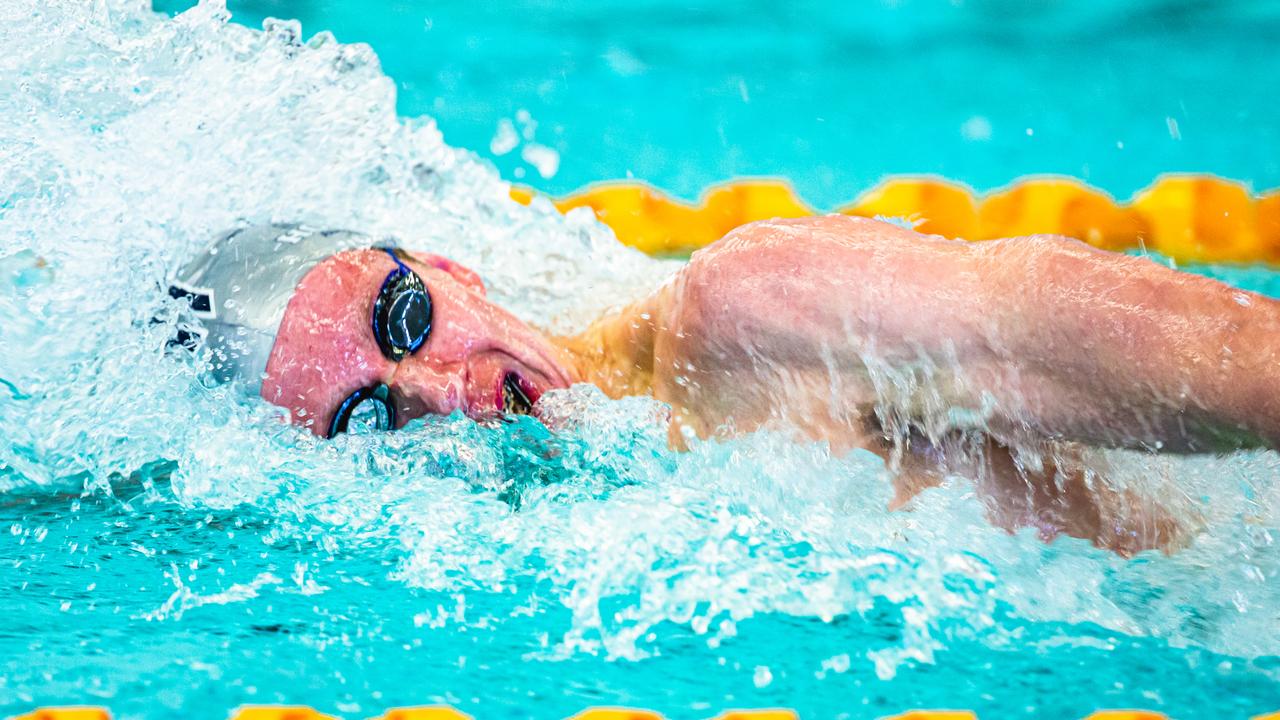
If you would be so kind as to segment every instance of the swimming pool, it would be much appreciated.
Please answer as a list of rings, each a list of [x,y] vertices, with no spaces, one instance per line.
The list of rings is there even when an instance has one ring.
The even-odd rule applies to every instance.
[[[762,24],[700,10],[707,22],[684,35],[642,32],[644,25],[582,8],[512,14],[507,35],[474,43],[460,27],[485,10],[442,8],[427,32],[443,38],[416,58],[424,77],[456,78],[415,96],[393,60],[413,53],[382,35],[346,38],[336,13],[299,36],[293,24],[273,24],[265,34],[228,23],[214,5],[174,19],[153,15],[138,3],[85,6],[74,2],[0,8],[0,575],[9,612],[0,614],[0,714],[66,702],[107,704],[120,717],[216,715],[244,703],[305,703],[346,717],[368,717],[396,705],[447,702],[479,717],[564,717],[593,704],[641,705],[676,717],[708,717],[730,707],[794,706],[804,717],[879,717],[915,707],[967,707],[986,717],[1080,718],[1093,708],[1138,706],[1186,717],[1242,717],[1280,707],[1275,453],[1242,453],[1224,458],[1150,458],[1116,453],[1127,482],[1182,496],[1204,517],[1194,544],[1174,555],[1145,554],[1129,561],[1071,539],[1042,543],[992,528],[963,481],[926,494],[911,513],[887,513],[889,491],[878,460],[768,435],[668,450],[656,407],[647,400],[608,401],[584,387],[547,400],[565,428],[554,436],[533,421],[487,427],[456,417],[426,420],[389,436],[354,436],[323,444],[279,421],[279,412],[234,390],[202,382],[202,366],[164,353],[177,309],[157,293],[177,265],[210,234],[242,220],[305,220],[400,236],[480,269],[494,295],[527,320],[568,328],[641,291],[673,267],[621,247],[591,218],[507,199],[507,184],[461,146],[484,150],[520,108],[539,124],[532,141],[559,152],[559,168],[549,179],[516,151],[495,156],[506,176],[555,192],[627,172],[688,195],[732,173],[787,173],[814,203],[841,202],[884,172],[939,170],[978,186],[1001,184],[1018,172],[1090,168],[1090,180],[1120,194],[1181,164],[1276,185],[1275,117],[1230,69],[1255,68],[1266,79],[1265,5],[1191,11],[1198,42],[1240,49],[1200,59],[1195,47],[1165,46],[1167,80],[1145,87],[1160,102],[1143,103],[1120,92],[1142,84],[1117,81],[1093,114],[1059,105],[1064,78],[1034,85],[1043,115],[1007,136],[1020,103],[946,101],[902,124],[874,123],[884,112],[843,96],[844,130],[785,124],[786,113],[811,111],[782,100],[811,96],[820,84],[736,81],[710,105],[746,113],[715,120],[726,134],[724,146],[698,131],[694,111],[675,101],[705,87],[715,67],[670,88],[663,81],[698,66],[691,38],[737,38],[762,52],[758,74],[778,69]],[[891,54],[907,58],[930,38],[955,36],[996,21],[1014,47],[1038,47],[1037,23],[995,11],[951,18],[949,6],[874,7],[830,32],[847,40],[874,27]],[[817,77],[834,77],[801,15],[780,17],[784,43]],[[584,77],[517,63],[521,48],[602,63]],[[1017,84],[1009,50],[987,41],[991,54],[969,57],[994,82]],[[1274,294],[1276,273],[1260,268],[1206,268],[1233,283]],[[1053,16],[1067,39],[1114,22],[1108,11]],[[619,45],[619,54],[595,49],[611,33],[666,37],[662,51]],[[1114,40],[1126,53],[1162,43],[1132,19],[1135,36]],[[803,151],[758,135],[763,124],[815,144]],[[1187,87],[1176,140],[1161,108]],[[466,62],[490,69],[487,81],[432,68]],[[910,74],[877,78],[883,91],[920,103],[902,88]],[[1099,144],[1121,126],[1127,155],[1112,159]],[[664,88],[619,101],[613,82]],[[342,40],[370,39],[373,49],[336,43],[310,31],[332,27]],[[559,77],[537,104],[528,77]],[[1139,71],[1127,65],[1079,72],[1099,79]],[[913,12],[921,29],[905,32],[895,12]],[[675,70],[664,64],[667,49],[691,53]],[[980,142],[981,122],[961,132],[970,117],[987,118],[990,138]],[[928,51],[929,66],[964,69]],[[1242,23],[1259,31],[1228,44]],[[409,22],[372,21],[385,34]]]
[[[370,43],[396,85],[398,109],[405,116],[429,115],[438,122],[449,144],[475,151],[495,164],[504,177],[559,196],[598,180],[634,177],[690,200],[710,184],[745,175],[782,176],[817,208],[834,208],[890,173],[935,173],[987,191],[1027,174],[1057,173],[1078,177],[1123,199],[1165,171],[1208,172],[1252,182],[1257,190],[1280,187],[1280,123],[1272,101],[1280,71],[1273,40],[1280,32],[1280,12],[1266,0],[1203,3],[1162,1],[1028,3],[1009,0],[876,0],[855,4],[825,1],[720,3],[649,0],[364,3],[353,0],[253,0],[229,3],[237,18],[255,28],[267,17],[298,18],[307,37],[324,29],[343,42]],[[557,165],[535,150],[532,164],[521,157],[530,144],[556,151]],[[158,0],[157,7],[171,11],[190,6],[191,0]]]

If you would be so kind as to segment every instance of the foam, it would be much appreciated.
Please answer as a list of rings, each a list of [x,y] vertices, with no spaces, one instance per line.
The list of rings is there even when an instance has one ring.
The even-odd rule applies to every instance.
[[[399,236],[407,247],[441,252],[480,271],[495,299],[531,322],[560,330],[578,328],[605,308],[640,295],[673,269],[622,247],[585,211],[562,216],[543,200],[526,207],[510,201],[507,184],[470,152],[448,146],[430,119],[396,117],[394,87],[367,46],[341,44],[322,32],[306,40],[296,23],[271,21],[261,32],[229,24],[223,6],[209,1],[171,20],[149,12],[143,3],[17,2],[0,11],[0,115],[0,270],[0,486],[7,494],[76,490],[109,497],[161,460],[171,471],[148,500],[189,510],[193,520],[212,510],[269,517],[256,531],[265,544],[306,540],[328,553],[372,559],[400,586],[442,592],[514,593],[517,604],[555,603],[542,659],[583,654],[643,659],[673,624],[711,645],[728,641],[746,619],[771,614],[828,622],[845,616],[873,618],[897,628],[898,640],[849,649],[852,663],[889,678],[905,663],[928,663],[955,638],[975,638],[995,649],[1015,646],[1020,624],[1037,621],[1101,627],[1246,657],[1272,654],[1280,552],[1275,547],[1278,458],[1271,452],[1186,460],[1116,454],[1128,477],[1181,488],[1205,517],[1205,530],[1180,554],[1125,561],[1072,539],[1045,546],[1029,532],[1010,535],[989,525],[964,478],[922,495],[907,513],[889,513],[883,465],[867,453],[835,457],[825,448],[767,432],[674,454],[666,448],[662,408],[645,398],[610,403],[590,387],[551,394],[545,401],[562,428],[555,436],[531,421],[489,428],[459,417],[421,419],[400,433],[319,441],[285,422],[281,411],[230,387],[206,384],[201,358],[173,358],[163,350],[180,312],[160,291],[173,270],[218,231],[244,222],[295,221]],[[288,584],[241,578],[253,592],[206,594],[222,604],[290,588]],[[206,601],[180,579],[164,617]],[[460,608],[422,621],[465,625],[484,621]]]

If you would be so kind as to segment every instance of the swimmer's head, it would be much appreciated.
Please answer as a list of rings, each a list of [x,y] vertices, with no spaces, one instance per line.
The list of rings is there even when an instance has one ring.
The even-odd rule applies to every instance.
[[[319,231],[293,225],[271,225],[223,234],[208,250],[184,268],[170,289],[172,296],[189,298],[193,313],[200,318],[213,359],[213,372],[220,380],[238,380],[273,403],[289,409],[294,421],[323,436],[346,430],[347,421],[364,416],[381,427],[398,427],[416,417],[460,410],[474,418],[528,409],[545,390],[567,386],[573,379],[567,365],[541,334],[487,300],[478,275],[438,255],[393,250],[394,241],[378,241],[350,231]]]

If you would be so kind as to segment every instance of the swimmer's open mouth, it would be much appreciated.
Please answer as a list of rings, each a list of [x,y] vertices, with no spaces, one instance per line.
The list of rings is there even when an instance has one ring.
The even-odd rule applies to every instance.
[[[507,415],[533,415],[533,402],[522,387],[523,381],[516,373],[507,373],[504,378],[501,391],[502,401],[502,412]]]

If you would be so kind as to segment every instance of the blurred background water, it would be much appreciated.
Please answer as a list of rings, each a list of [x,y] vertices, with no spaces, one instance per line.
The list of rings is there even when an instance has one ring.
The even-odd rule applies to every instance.
[[[1079,177],[1124,199],[1164,171],[1210,172],[1250,182],[1258,190],[1280,186],[1280,52],[1280,4],[1271,0],[1118,0],[1111,2],[988,0],[916,0],[689,2],[678,0],[514,0],[507,2],[312,0],[231,0],[235,19],[258,28],[265,17],[298,18],[307,34],[329,29],[342,41],[371,43],[397,87],[400,113],[435,117],[450,144],[474,150],[496,163],[504,178],[560,195],[593,181],[634,177],[691,200],[709,184],[742,175],[776,175],[792,180],[801,196],[821,209],[842,205],[889,173],[936,173],[987,191],[1028,173],[1059,173]],[[189,0],[157,0],[156,7],[171,11],[190,5]]]
[[[622,247],[590,215],[510,202],[505,178],[557,193],[627,173],[687,196],[738,173],[785,175],[815,204],[840,203],[888,172],[938,172],[987,189],[1026,172],[1069,172],[1123,196],[1165,170],[1217,171],[1266,188],[1278,184],[1273,3],[917,3],[842,5],[232,3],[238,26],[212,1],[169,19],[142,0],[14,0],[0,13],[0,291],[0,639],[0,716],[58,703],[106,703],[122,718],[218,717],[242,703],[304,703],[347,717],[369,717],[397,704],[450,703],[479,717],[565,717],[591,704],[647,706],[676,717],[708,717],[728,707],[792,706],[806,717],[874,718],[921,706],[974,708],[984,717],[1076,719],[1099,707],[1142,706],[1184,718],[1245,716],[1280,708],[1280,456],[1270,452],[1184,458],[1112,453],[1118,480],[1188,506],[1200,529],[1180,553],[1123,559],[1079,541],[993,529],[964,477],[922,495],[909,512],[890,513],[883,463],[863,452],[842,456],[768,432],[671,453],[658,406],[643,398],[611,403],[585,386],[544,399],[556,434],[530,420],[490,428],[459,417],[421,419],[401,432],[318,442],[260,400],[206,381],[204,359],[164,353],[182,311],[161,292],[174,270],[223,228],[275,219],[356,228],[445,254],[478,270],[494,299],[534,324],[579,327],[603,308],[651,288],[674,268]],[[1194,269],[1273,296],[1280,290],[1271,268]]]

